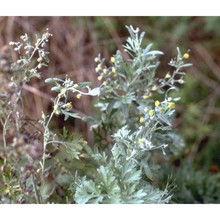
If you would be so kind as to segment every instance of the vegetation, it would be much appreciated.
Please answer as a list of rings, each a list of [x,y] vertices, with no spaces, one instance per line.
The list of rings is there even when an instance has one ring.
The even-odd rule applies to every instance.
[[[196,33],[204,40],[209,37],[205,29],[217,36],[212,27],[216,18],[182,17],[170,33],[175,37],[167,41],[170,35],[165,33],[162,39],[156,31],[149,28],[156,24],[161,32],[169,28],[171,18],[149,18],[148,35],[144,38],[144,33],[130,26],[126,26],[129,33],[127,40],[118,36],[116,30],[122,30],[123,37],[125,28],[120,26],[124,20],[129,21],[130,18],[118,18],[118,22],[112,18],[94,18],[96,29],[92,38],[100,40],[93,52],[102,52],[97,56],[89,56],[80,61],[82,65],[88,59],[91,66],[76,74],[68,70],[66,74],[56,74],[62,67],[53,63],[53,41],[59,36],[54,29],[52,35],[48,30],[35,40],[30,34],[24,34],[19,41],[11,41],[10,45],[18,55],[12,52],[12,58],[17,61],[7,68],[10,62],[9,48],[2,48],[2,60],[6,61],[3,72],[8,72],[3,78],[1,89],[1,113],[2,135],[0,161],[1,165],[0,192],[1,203],[219,203],[219,174],[218,139],[216,114],[218,115],[218,67],[215,59],[206,51],[213,46],[207,43],[205,47],[198,43],[192,44],[185,40],[196,36],[185,37],[191,27],[194,34],[201,22],[205,22],[203,33]],[[104,23],[108,28],[114,43],[107,45],[103,39],[109,38],[97,30]],[[65,66],[73,65],[65,56],[62,61]],[[78,18],[78,26],[82,28],[86,19]],[[188,59],[194,64],[185,76],[184,70],[190,66]],[[198,53],[204,61],[203,66],[198,64]],[[175,58],[170,60],[169,55],[174,53],[174,48],[177,54]],[[140,25],[138,16],[131,23]],[[175,49],[179,40],[182,47]],[[208,73],[209,67],[213,71],[213,75]],[[67,46],[67,55],[72,53]],[[63,38],[68,40],[68,32]],[[154,37],[154,45],[149,42]],[[161,48],[164,53],[153,48]],[[61,21],[67,24],[68,18]],[[107,54],[115,52],[117,46],[117,52],[113,55]],[[27,91],[34,93],[32,97]],[[74,61],[75,68],[79,65]],[[44,102],[38,97],[43,97]],[[173,130],[173,124],[177,129]],[[192,21],[192,25],[187,24]],[[211,95],[207,96],[211,90]]]

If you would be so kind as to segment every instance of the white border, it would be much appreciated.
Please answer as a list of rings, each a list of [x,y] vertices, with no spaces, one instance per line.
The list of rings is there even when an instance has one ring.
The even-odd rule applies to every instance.
[[[200,16],[206,16],[211,15],[216,16],[220,15],[220,12],[217,0],[210,0],[208,1],[202,0],[136,0],[70,0],[2,0],[0,7],[0,15],[3,16],[22,15],[23,16],[56,16],[54,15],[61,16],[118,16],[167,16],[193,16],[191,15]]]
[[[8,219],[37,220],[41,219],[64,220],[74,219],[87,220],[138,220],[147,219],[176,220],[197,219],[201,220],[214,219],[218,216],[219,212],[219,205],[0,205],[1,219]]]

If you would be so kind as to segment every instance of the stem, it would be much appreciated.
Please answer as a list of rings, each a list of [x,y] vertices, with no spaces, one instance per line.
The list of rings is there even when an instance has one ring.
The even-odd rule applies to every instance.
[[[50,116],[46,124],[45,129],[44,136],[43,151],[42,166],[42,175],[44,172],[45,163],[46,157],[46,147],[48,143],[49,128],[48,127],[51,120],[55,112],[53,111]]]
[[[40,196],[38,192],[36,184],[34,178],[33,174],[32,173],[31,177],[34,190],[35,196],[35,197],[37,204],[40,204],[41,202]]]

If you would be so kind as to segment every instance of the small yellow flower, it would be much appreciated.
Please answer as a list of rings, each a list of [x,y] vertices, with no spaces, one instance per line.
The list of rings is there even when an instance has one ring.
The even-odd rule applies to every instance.
[[[151,89],[151,91],[157,91],[158,88],[155,86],[154,85]]]
[[[71,109],[72,108],[72,104],[71,103],[67,103],[66,105],[67,109]]]
[[[56,106],[55,104],[54,109],[54,111],[57,111],[59,109],[57,104]]]
[[[100,76],[97,78],[100,82],[102,79],[102,77]]]
[[[81,97],[81,94],[77,94],[76,97],[78,99],[82,98]]]
[[[147,112],[148,110],[148,108],[146,106],[144,109],[144,112]]]
[[[143,138],[139,138],[138,141],[139,144],[141,144],[145,141],[144,140]]]
[[[60,113],[58,105],[55,105],[54,107],[54,111],[56,115],[59,115]]]
[[[144,95],[143,98],[145,100],[146,100],[150,97],[148,95]]]
[[[4,191],[5,194],[9,194],[10,192],[9,188],[6,188]]]
[[[148,114],[149,114],[149,115],[151,118],[154,114],[154,110],[150,110]]]
[[[64,87],[62,90],[61,88],[60,94],[62,94],[62,95],[66,93],[66,89]]]
[[[168,72],[165,77],[165,79],[167,79],[171,78],[171,76]]]
[[[103,69],[103,73],[106,74],[107,74],[107,69]]]
[[[173,109],[175,108],[175,103],[174,102],[171,102],[168,104],[168,108]]]
[[[189,54],[187,53],[186,52],[183,56],[184,59],[188,59],[189,58]]]
[[[104,80],[103,85],[106,86],[107,82],[105,81]]]
[[[73,84],[75,85],[72,87],[77,88],[80,86],[78,84]]]
[[[114,63],[115,62],[115,58],[113,57],[111,57],[111,62]]]
[[[115,73],[116,73],[116,71],[115,67],[112,67],[112,72]]]
[[[156,107],[160,105],[160,103],[157,99],[157,101],[155,101],[155,105]]]
[[[139,121],[141,122],[139,123],[143,123],[144,121],[144,117],[141,117]]]
[[[97,56],[94,60],[96,63],[100,60],[98,58]]]

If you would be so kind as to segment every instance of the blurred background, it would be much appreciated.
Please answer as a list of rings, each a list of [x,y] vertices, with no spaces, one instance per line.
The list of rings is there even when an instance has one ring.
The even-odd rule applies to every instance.
[[[161,169],[161,186],[167,182],[167,173],[173,172],[177,186],[174,190],[174,202],[181,203],[220,203],[220,179],[219,175],[220,163],[220,85],[220,29],[220,17],[88,17],[0,17],[0,78],[1,82],[10,75],[10,57],[14,58],[6,46],[11,41],[18,41],[20,36],[26,33],[40,36],[48,27],[53,36],[49,41],[50,60],[49,67],[42,70],[42,79],[35,79],[25,86],[23,93],[23,98],[25,113],[31,120],[37,120],[41,117],[42,111],[46,113],[52,109],[51,99],[55,94],[50,91],[50,86],[43,82],[48,77],[58,77],[65,78],[66,73],[74,82],[91,81],[94,88],[99,85],[96,74],[94,58],[100,53],[108,60],[118,49],[123,50],[122,46],[128,35],[125,25],[132,25],[146,32],[144,44],[153,43],[155,49],[163,51],[166,55],[161,57],[161,65],[158,71],[158,76],[165,76],[167,69],[167,64],[176,54],[177,45],[183,53],[190,51],[190,62],[194,65],[187,69],[186,82],[181,89],[181,100],[177,106],[177,116],[174,125],[178,132],[185,142],[185,148],[179,153],[172,156],[167,164]],[[64,123],[62,118],[58,117],[54,124],[54,129],[60,129],[64,126],[73,131],[78,132],[92,144],[92,137],[88,125],[75,118]],[[85,96],[79,101],[73,97],[74,111],[87,116],[96,114],[92,106],[94,99]]]

